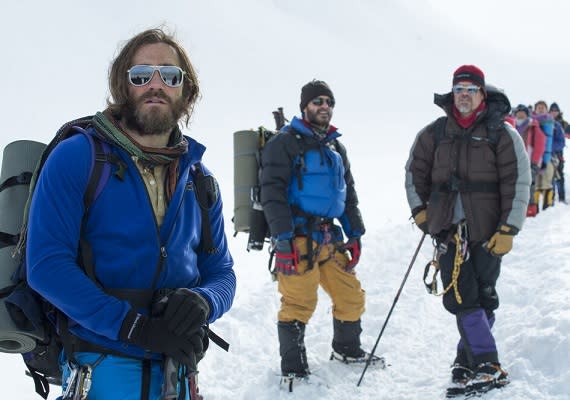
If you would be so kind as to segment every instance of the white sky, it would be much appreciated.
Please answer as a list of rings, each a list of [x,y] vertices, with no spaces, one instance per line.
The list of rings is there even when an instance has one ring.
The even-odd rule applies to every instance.
[[[374,185],[361,185],[363,201],[380,206],[387,213],[375,213],[374,217],[387,218],[405,211],[402,183],[403,165],[416,132],[442,112],[433,105],[433,93],[448,91],[453,70],[461,64],[477,64],[486,73],[487,81],[505,89],[513,104],[534,102],[539,99],[558,102],[563,111],[570,106],[568,71],[570,55],[564,49],[563,19],[570,14],[570,4],[563,1],[500,1],[482,0],[475,3],[449,0],[356,1],[332,0],[240,0],[239,4],[229,0],[175,0],[162,4],[147,0],[135,2],[54,0],[47,2],[36,0],[8,3],[3,24],[4,35],[0,74],[4,79],[4,96],[0,97],[1,146],[19,137],[47,142],[63,122],[104,109],[107,95],[107,69],[120,44],[143,29],[164,23],[176,32],[196,65],[203,93],[188,133],[208,145],[207,164],[219,177],[226,203],[232,203],[232,132],[242,129],[273,126],[272,110],[281,105],[289,117],[298,112],[300,87],[313,78],[327,80],[338,99],[333,122],[345,134],[344,140],[351,151],[358,184],[358,175],[370,168],[390,172]],[[380,186],[391,187],[389,194],[381,193]]]

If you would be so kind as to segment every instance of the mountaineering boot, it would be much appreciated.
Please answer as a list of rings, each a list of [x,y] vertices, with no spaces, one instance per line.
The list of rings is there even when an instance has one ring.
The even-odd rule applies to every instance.
[[[333,350],[330,359],[340,361],[347,364],[365,364],[370,357],[370,353],[365,352],[361,347],[360,336],[362,331],[360,320],[352,322],[333,319],[333,325],[334,331],[332,345]],[[384,369],[385,363],[383,357],[373,356],[370,361],[370,365],[380,364]]]
[[[281,386],[286,386],[291,393],[294,383],[302,381],[307,378],[310,373],[307,360],[306,349],[304,344],[305,324],[299,321],[294,321],[286,322],[278,321],[278,336],[280,344],[281,368],[282,375],[281,382]]]
[[[363,357],[365,353],[361,348],[360,335],[362,331],[360,320],[352,322],[348,321],[342,321],[337,319],[333,319],[333,336],[332,347],[334,351],[344,356],[355,358]]]
[[[469,381],[473,373],[473,371],[464,365],[458,363],[454,363],[451,368],[451,385],[447,388],[446,397],[451,398],[461,395],[465,394],[466,388]]]
[[[473,372],[468,366],[469,364],[467,355],[462,338],[460,339],[457,346],[457,353],[451,369],[451,384],[447,387],[446,398],[452,398],[464,394],[466,386]]]
[[[500,363],[490,362],[486,362],[478,365],[466,385],[465,390],[466,395],[477,393],[484,393],[490,390],[503,387],[509,383],[508,373],[500,366]]]
[[[543,210],[553,206],[554,204],[554,193],[553,189],[548,189],[544,191],[543,204]]]
[[[465,345],[464,339],[461,337],[457,345],[457,351],[455,359],[451,368],[451,384],[447,389],[447,398],[453,398],[467,393],[467,390],[475,373],[471,365]],[[479,316],[476,320],[486,318],[489,329],[491,330],[495,322],[495,316],[492,310],[484,310],[484,313],[479,311],[473,316]],[[458,322],[462,326],[466,326],[461,322],[467,322],[458,318]],[[467,316],[467,320],[471,317]],[[482,346],[480,342],[478,346]],[[464,328],[462,331],[465,332]]]

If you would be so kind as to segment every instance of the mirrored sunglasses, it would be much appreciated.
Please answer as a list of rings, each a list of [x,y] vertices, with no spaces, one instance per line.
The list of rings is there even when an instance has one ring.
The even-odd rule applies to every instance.
[[[325,102],[329,107],[333,108],[335,105],[335,101],[334,99],[318,97],[312,100],[311,101],[312,104],[316,106],[320,106],[324,104]]]
[[[151,81],[155,71],[158,71],[163,82],[170,87],[178,87],[182,85],[185,72],[179,66],[165,65],[134,65],[127,71],[128,75],[129,81],[133,86],[143,86],[147,84]]]
[[[465,91],[469,94],[472,95],[476,93],[480,90],[480,87],[473,85],[466,86],[462,85],[454,85],[452,88],[454,94],[459,94]]]

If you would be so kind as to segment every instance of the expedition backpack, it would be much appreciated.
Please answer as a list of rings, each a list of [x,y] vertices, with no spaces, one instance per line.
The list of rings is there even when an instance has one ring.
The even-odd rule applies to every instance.
[[[235,236],[239,232],[249,233],[247,250],[262,250],[265,242],[269,237],[269,229],[264,214],[260,197],[261,189],[260,185],[261,169],[261,157],[265,144],[273,137],[278,134],[280,129],[285,125],[286,120],[283,113],[283,108],[279,107],[277,111],[273,112],[276,125],[275,131],[260,127],[256,130],[249,130],[235,131],[234,137],[234,215],[232,220],[234,224]]]

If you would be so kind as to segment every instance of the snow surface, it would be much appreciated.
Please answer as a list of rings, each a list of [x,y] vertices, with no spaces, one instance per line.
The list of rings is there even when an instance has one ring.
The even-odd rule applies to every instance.
[[[211,327],[232,345],[228,354],[213,345],[200,366],[200,386],[206,400],[253,399],[437,399],[443,397],[457,338],[454,318],[443,309],[440,299],[427,294],[421,281],[423,268],[432,255],[431,243],[425,242],[377,349],[391,365],[387,370],[369,369],[360,387],[355,387],[362,370],[329,361],[332,326],[331,304],[324,292],[306,332],[310,367],[322,382],[291,394],[278,390],[279,361],[276,322],[280,296],[267,271],[267,252],[247,253],[245,234],[232,238],[233,181],[232,132],[242,129],[273,126],[271,111],[282,105],[288,118],[297,112],[301,85],[316,77],[330,83],[337,100],[333,122],[344,134],[368,231],[358,272],[367,293],[367,310],[363,317],[363,345],[371,349],[390,309],[421,235],[410,223],[403,185],[405,160],[417,131],[442,113],[432,103],[434,92],[449,91],[453,69],[462,64],[475,63],[485,71],[488,81],[505,89],[513,104],[557,101],[563,110],[570,110],[569,52],[563,50],[570,3],[563,1],[497,0],[479,0],[477,4],[447,0],[239,0],[189,0],[121,2],[114,1],[37,0],[26,2],[9,2],[2,28],[13,36],[4,40],[0,75],[4,78],[0,109],[2,120],[1,148],[18,137],[47,142],[63,122],[105,108],[107,68],[121,41],[144,29],[164,24],[175,30],[196,66],[203,94],[187,133],[207,145],[206,163],[217,175],[224,199],[228,235],[238,278],[237,293],[233,308]],[[559,205],[528,221],[516,240],[513,252],[505,257],[498,289],[501,300],[495,331],[502,362],[511,374],[512,383],[502,391],[487,394],[486,399],[570,400],[570,241],[570,208]],[[0,399],[38,399],[18,355],[0,354]]]

